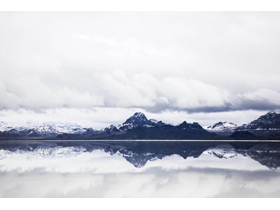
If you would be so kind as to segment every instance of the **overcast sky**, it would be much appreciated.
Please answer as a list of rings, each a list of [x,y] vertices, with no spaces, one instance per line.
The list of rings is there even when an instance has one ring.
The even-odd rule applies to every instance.
[[[143,111],[148,117],[175,123],[197,121],[203,125],[223,120],[233,121],[238,124],[247,123],[268,111],[280,110],[280,37],[280,12],[0,12],[0,121],[19,120],[37,120],[74,121],[89,126],[101,127],[105,125],[121,123],[136,111]]]

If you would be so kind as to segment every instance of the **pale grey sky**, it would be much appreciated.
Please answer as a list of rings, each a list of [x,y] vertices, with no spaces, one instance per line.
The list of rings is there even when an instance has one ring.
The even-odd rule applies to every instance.
[[[41,119],[49,118],[46,113],[54,113],[52,120],[73,120],[100,127],[104,124],[121,123],[136,110],[141,110],[149,116],[159,118],[173,123],[180,122],[183,117],[188,117],[187,121],[197,121],[202,124],[214,123],[223,119],[243,124],[268,111],[280,109],[280,59],[280,12],[0,12],[0,98],[0,120],[15,120],[28,118]],[[236,119],[237,114],[248,116]],[[210,116],[219,116],[219,118],[210,119]],[[177,119],[172,117],[179,113]],[[106,114],[110,109],[110,115]]]

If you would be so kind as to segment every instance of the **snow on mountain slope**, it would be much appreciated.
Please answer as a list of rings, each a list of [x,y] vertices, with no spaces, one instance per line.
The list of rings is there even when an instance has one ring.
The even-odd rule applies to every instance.
[[[86,129],[79,125],[71,123],[51,122],[46,122],[30,121],[22,122],[24,121],[21,121],[17,122],[0,122],[0,130],[1,132],[6,131],[8,131],[12,129],[16,130],[18,132],[29,130],[33,130],[37,133],[39,134],[56,133],[71,133],[75,134],[82,133],[86,131]]]
[[[237,130],[280,130],[280,113],[278,112],[269,112],[266,114],[261,116],[257,119],[249,123],[249,124],[238,127]]]
[[[143,113],[139,112],[136,112],[136,113],[125,121],[124,124],[132,124],[138,126],[136,125],[140,125],[149,124],[150,122]]]
[[[138,112],[136,112],[136,113],[126,120],[124,123],[117,126],[117,129],[124,130],[132,129],[133,128],[138,126],[149,127],[153,127],[158,124],[162,124],[162,122],[157,120],[153,119],[148,120],[144,113]]]
[[[233,132],[236,127],[237,129],[237,125],[233,123],[225,121],[223,122],[219,122],[212,125],[206,126],[204,126],[204,130],[205,129],[211,132]]]

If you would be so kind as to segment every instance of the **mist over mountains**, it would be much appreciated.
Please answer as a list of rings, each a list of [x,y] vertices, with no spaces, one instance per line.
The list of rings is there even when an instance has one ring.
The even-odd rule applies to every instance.
[[[103,129],[85,128],[77,124],[71,123],[29,122],[14,124],[10,123],[0,122],[0,139],[52,139],[65,140],[69,139],[78,140],[133,140],[142,139],[147,140],[151,139],[164,140],[182,140],[186,139],[201,140],[211,140],[228,139],[235,140],[270,139],[280,139],[280,113],[274,112],[270,112],[247,124],[239,126],[231,122],[226,121],[203,127],[198,122],[188,123],[185,121],[177,125],[168,124],[154,119],[148,119],[142,112],[136,112],[133,116],[129,117],[124,123],[117,125],[111,125]]]

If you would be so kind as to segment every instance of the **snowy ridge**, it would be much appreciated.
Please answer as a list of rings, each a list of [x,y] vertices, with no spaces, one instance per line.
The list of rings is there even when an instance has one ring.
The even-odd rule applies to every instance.
[[[225,122],[219,122],[212,125],[206,126],[204,126],[204,130],[205,129],[211,132],[234,132],[235,128],[237,128],[237,125],[231,122],[223,121]]]
[[[20,121],[15,123],[13,122],[0,122],[0,130],[1,132],[6,131],[13,129],[17,132],[23,132],[21,131],[31,130],[39,134],[56,133],[71,133],[76,134],[83,133],[87,130],[81,126],[77,124],[71,123],[51,122],[28,121],[24,122]]]
[[[261,116],[257,119],[249,123],[249,124],[238,127],[237,130],[259,130],[257,131],[266,130],[274,131],[276,130],[280,130],[280,113],[278,112],[269,112],[266,114]]]
[[[215,124],[204,127],[204,130],[197,122],[189,123],[185,122],[175,125],[168,124],[152,119],[148,119],[142,112],[136,112],[123,123],[116,126],[115,125],[111,125],[103,129],[95,130],[91,128],[84,128],[77,124],[71,123],[49,122],[30,121],[24,122],[4,122],[0,121],[0,139],[109,139],[121,139],[123,134],[126,134],[122,137],[130,139],[144,138],[148,139],[153,138],[168,138],[173,139],[174,137],[181,139],[189,139],[193,138],[204,139],[211,139],[217,137],[213,135],[223,135],[227,137],[236,139],[241,138],[251,139],[256,138],[257,134],[248,135],[242,131],[250,132],[248,131],[258,132],[258,135],[264,135],[259,138],[271,138],[275,139],[279,138],[277,133],[280,128],[280,113],[274,112],[270,112],[265,115],[261,116],[247,125],[245,124],[239,127],[235,124],[227,121],[215,123]],[[262,134],[260,130],[271,131],[269,134]]]

